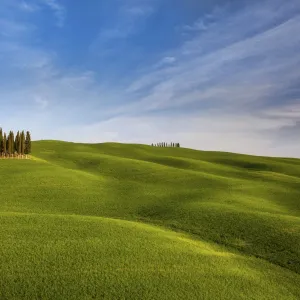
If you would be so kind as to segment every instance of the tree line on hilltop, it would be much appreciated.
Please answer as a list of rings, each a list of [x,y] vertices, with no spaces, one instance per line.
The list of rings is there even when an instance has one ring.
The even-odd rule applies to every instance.
[[[8,157],[22,157],[31,153],[31,135],[29,131],[26,132],[22,131],[18,131],[16,135],[15,135],[13,131],[10,131],[8,135],[4,132],[3,133],[2,128],[0,128],[0,151],[1,157],[5,158]]]
[[[162,143],[153,144],[152,142],[151,146],[156,147],[175,147],[179,148],[180,147],[180,143],[172,143],[174,142],[167,144],[169,143],[164,142],[160,142]]]

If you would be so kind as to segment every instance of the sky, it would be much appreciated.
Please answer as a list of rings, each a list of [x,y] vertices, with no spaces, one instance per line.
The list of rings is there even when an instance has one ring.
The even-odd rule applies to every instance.
[[[182,147],[204,150],[224,151],[267,156],[300,157],[300,0],[119,0],[0,0],[0,125],[5,131],[30,130],[33,140],[50,139],[88,143],[114,142],[150,144],[160,142],[180,142]]]

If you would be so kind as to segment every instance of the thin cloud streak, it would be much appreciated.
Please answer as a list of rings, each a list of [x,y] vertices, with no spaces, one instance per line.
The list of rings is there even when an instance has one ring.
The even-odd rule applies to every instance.
[[[60,4],[57,0],[42,0],[42,2],[52,10],[57,20],[56,25],[59,27],[63,27],[65,22],[66,16],[66,10],[64,6]]]

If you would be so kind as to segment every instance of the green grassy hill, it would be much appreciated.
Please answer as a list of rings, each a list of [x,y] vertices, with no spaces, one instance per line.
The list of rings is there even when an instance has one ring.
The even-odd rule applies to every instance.
[[[205,152],[181,148],[156,148],[148,146],[110,143],[100,144],[81,144],[53,141],[33,142],[33,156],[31,160],[0,160],[1,187],[0,192],[0,299],[217,299],[299,299],[300,291],[300,160],[294,159],[257,157],[219,152]]]

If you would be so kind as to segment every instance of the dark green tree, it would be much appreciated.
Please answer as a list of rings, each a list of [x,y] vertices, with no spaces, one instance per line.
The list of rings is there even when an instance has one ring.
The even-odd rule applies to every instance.
[[[29,131],[26,132],[25,145],[25,151],[24,149],[25,154],[30,154],[31,152],[31,136]]]
[[[2,128],[0,128],[0,155],[2,155],[3,151],[3,135]]]
[[[25,149],[25,135],[24,131],[22,131],[20,137],[21,151],[20,155],[21,154],[24,155]]]
[[[18,147],[17,151],[20,156],[22,151],[21,145],[22,147],[21,142],[21,135],[19,132],[18,141]]]
[[[18,131],[15,138],[14,149],[18,154],[20,152],[18,151],[19,149],[19,142],[20,136],[19,131]]]
[[[7,137],[6,148],[6,152],[8,155],[9,149],[9,135]]]
[[[9,151],[7,151],[9,155],[10,156],[13,152],[13,144],[12,135],[12,131],[10,131],[8,137],[8,148],[7,150]]]
[[[7,140],[6,133],[4,133],[3,140],[3,154],[6,155],[7,149]]]
[[[15,150],[14,142],[15,142],[14,138],[14,134],[12,130],[11,132],[11,137],[10,135],[11,143],[11,154],[14,154]]]

